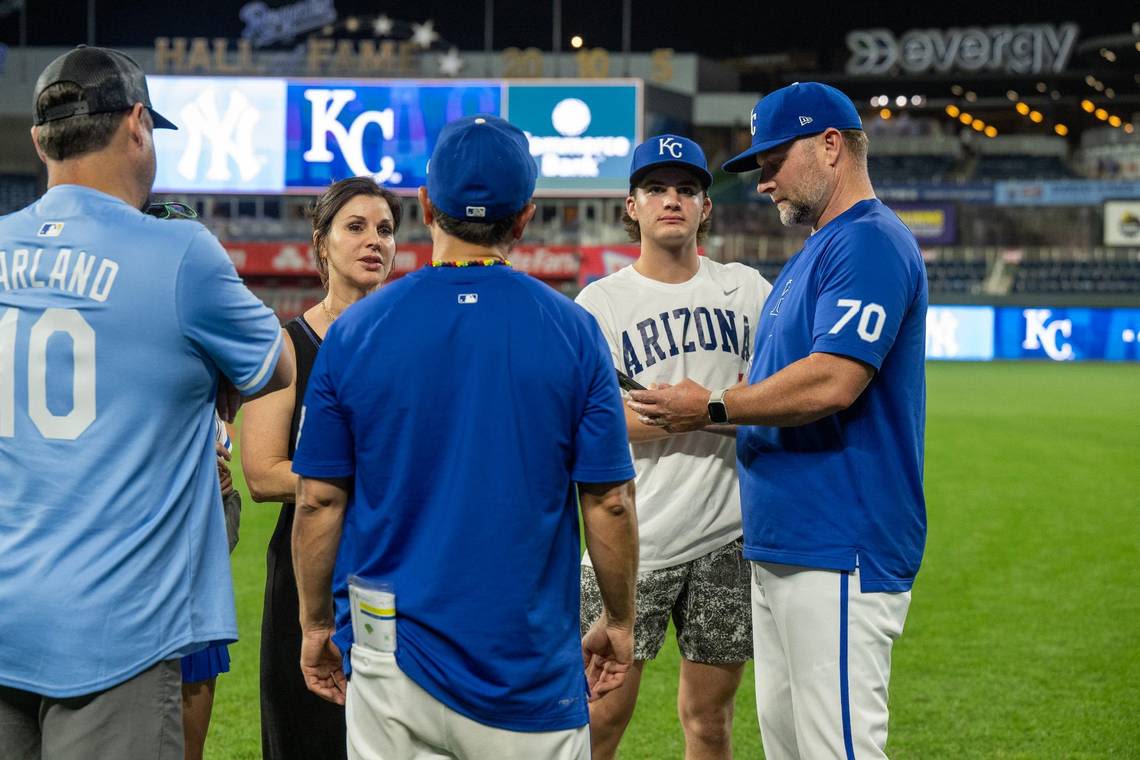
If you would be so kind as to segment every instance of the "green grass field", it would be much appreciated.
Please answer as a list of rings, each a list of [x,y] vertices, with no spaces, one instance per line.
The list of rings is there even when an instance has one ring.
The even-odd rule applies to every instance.
[[[904,635],[896,647],[893,667],[889,753],[894,758],[1140,758],[1140,529],[1140,367],[1102,364],[929,364],[926,469],[929,539]],[[260,758],[257,670],[265,546],[276,519],[277,506],[251,504],[246,499],[240,543],[233,558],[241,641],[231,648],[233,671],[220,678],[207,758]],[[675,712],[676,647],[672,644],[647,668],[638,709],[622,745],[622,758],[681,758],[684,745]],[[735,744],[737,758],[762,758],[755,714],[751,667],[738,697]]]

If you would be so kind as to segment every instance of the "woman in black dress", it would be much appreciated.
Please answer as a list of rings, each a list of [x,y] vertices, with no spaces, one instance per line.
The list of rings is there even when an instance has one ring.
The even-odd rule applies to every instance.
[[[368,178],[352,178],[333,183],[312,207],[313,249],[326,297],[284,327],[296,364],[295,385],[245,404],[241,438],[241,462],[253,501],[284,502],[267,553],[267,573],[261,641],[261,710],[263,757],[267,760],[320,760],[346,757],[345,708],[323,700],[307,690],[299,667],[301,634],[299,625],[298,594],[293,571],[291,543],[297,477],[290,470],[306,386],[320,344],[333,321],[346,308],[380,286],[390,272],[395,252],[395,235],[402,215],[397,197]]]

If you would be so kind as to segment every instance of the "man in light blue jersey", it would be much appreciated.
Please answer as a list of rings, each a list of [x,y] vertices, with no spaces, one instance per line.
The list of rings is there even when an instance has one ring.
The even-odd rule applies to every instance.
[[[736,422],[746,558],[751,559],[757,706],[767,759],[884,758],[888,724],[887,693],[893,643],[901,634],[926,538],[923,474],[925,406],[924,358],[927,281],[921,253],[912,233],[875,196],[866,170],[867,139],[853,103],[837,89],[811,82],[794,84],[767,95],[752,110],[753,146],[723,166],[732,173],[760,169],[758,191],[775,201],[783,224],[809,225],[814,231],[802,250],[785,264],[763,309],[748,384],[708,390],[688,380],[662,391],[634,392],[631,408],[653,423],[682,431],[715,422]]]
[[[0,744],[5,758],[183,758],[179,658],[214,643],[234,641],[237,631],[213,441],[215,397],[223,381],[249,397],[288,385],[292,362],[281,360],[280,327],[272,312],[244,287],[220,244],[196,221],[162,221],[142,213],[156,172],[152,128],[174,126],[151,109],[144,74],[134,61],[117,51],[82,46],[49,63],[35,86],[33,141],[48,170],[48,192],[33,204],[0,220],[0,482]]]
[[[301,662],[310,690],[346,705],[349,757],[586,760],[590,755],[587,700],[619,687],[632,667],[637,531],[627,430],[613,366],[601,330],[590,314],[547,286],[509,266],[506,256],[532,216],[536,168],[522,130],[491,115],[453,121],[441,131],[419,199],[433,239],[433,264],[359,301],[331,326],[310,377],[293,468],[301,477],[293,539],[303,635]],[[583,638],[579,634],[578,498],[587,546],[596,572],[603,612]],[[389,582],[395,593],[394,615],[389,597],[350,609],[350,585],[358,589]],[[352,673],[345,697],[344,671]]]

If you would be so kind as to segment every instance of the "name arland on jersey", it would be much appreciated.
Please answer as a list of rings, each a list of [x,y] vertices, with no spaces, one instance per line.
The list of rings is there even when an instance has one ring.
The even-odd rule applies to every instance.
[[[48,248],[48,256],[44,257],[45,249],[18,248],[11,251],[0,249],[0,289],[11,290],[34,288],[50,288],[88,298],[100,302],[106,301],[117,276],[119,265],[111,259],[64,247],[53,250]]]
[[[622,351],[626,374],[633,376],[669,357],[699,351],[720,351],[740,355],[743,361],[749,362],[751,352],[750,323],[747,314],[738,315],[732,309],[708,308],[702,306],[692,309],[685,307],[665,311],[636,323],[637,332],[632,338],[628,330],[622,332]],[[634,338],[639,338],[641,353],[636,349]]]

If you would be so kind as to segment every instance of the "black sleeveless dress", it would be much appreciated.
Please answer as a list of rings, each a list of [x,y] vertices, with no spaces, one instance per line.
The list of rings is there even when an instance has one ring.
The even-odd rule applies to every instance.
[[[263,759],[268,760],[340,760],[347,757],[344,708],[321,699],[306,688],[299,666],[301,641],[298,594],[293,568],[290,543],[296,504],[287,502],[282,505],[280,516],[267,550],[267,573],[261,637],[260,686]],[[304,395],[321,340],[300,315],[284,326],[293,342],[296,365],[296,397],[289,435],[288,456],[293,457]]]

